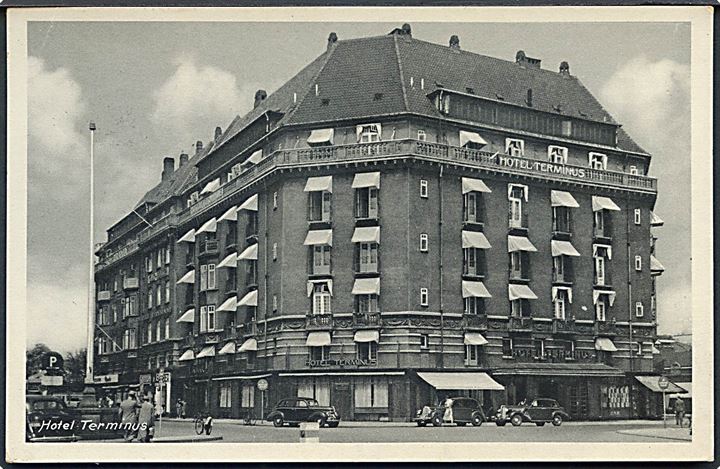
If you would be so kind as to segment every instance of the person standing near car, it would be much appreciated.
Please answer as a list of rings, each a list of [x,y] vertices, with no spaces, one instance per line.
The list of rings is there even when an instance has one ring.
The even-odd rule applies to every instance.
[[[444,403],[445,409],[444,420],[450,422],[451,424],[454,423],[452,405],[453,407],[453,402],[452,398],[447,397]]]
[[[134,392],[132,390],[128,395],[128,397],[120,403],[120,411],[119,409],[121,423],[124,430],[124,438],[126,442],[132,441],[135,432],[134,428],[137,422],[137,411],[138,407]]]

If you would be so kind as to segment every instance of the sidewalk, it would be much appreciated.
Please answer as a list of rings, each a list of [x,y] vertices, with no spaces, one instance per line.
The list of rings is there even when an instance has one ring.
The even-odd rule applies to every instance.
[[[617,433],[630,435],[641,436],[663,439],[681,441],[692,441],[692,437],[689,433],[689,429],[687,427],[681,428],[674,426],[666,428],[649,428],[625,430],[617,430]]]
[[[151,440],[152,443],[174,443],[178,442],[187,443],[201,443],[205,442],[221,440],[223,439],[222,435],[214,436],[199,435],[201,436],[190,435],[192,436],[178,436],[158,437]]]

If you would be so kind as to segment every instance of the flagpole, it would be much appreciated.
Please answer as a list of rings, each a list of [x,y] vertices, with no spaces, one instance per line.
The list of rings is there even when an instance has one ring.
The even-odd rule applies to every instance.
[[[89,219],[89,253],[88,302],[87,332],[85,384],[94,384],[94,372],[93,368],[94,358],[94,340],[95,318],[95,295],[94,266],[95,262],[94,243],[94,134],[96,127],[94,122],[89,122],[90,140],[90,196]]]

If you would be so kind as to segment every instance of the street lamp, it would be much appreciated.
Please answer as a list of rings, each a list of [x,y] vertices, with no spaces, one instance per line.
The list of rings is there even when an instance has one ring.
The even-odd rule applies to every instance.
[[[93,237],[94,239],[94,134],[96,127],[94,122],[89,122],[90,140],[90,196],[89,219],[89,240],[88,295],[87,339],[85,384],[93,384],[94,380],[94,373],[93,369],[94,359],[94,340],[95,318],[94,269],[94,258],[95,258]]]

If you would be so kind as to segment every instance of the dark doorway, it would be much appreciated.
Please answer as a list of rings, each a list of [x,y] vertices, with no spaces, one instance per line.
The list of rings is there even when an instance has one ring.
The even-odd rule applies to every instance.
[[[336,382],[332,384],[331,403],[339,414],[341,419],[351,420],[352,411],[352,400],[351,387],[349,382]]]

